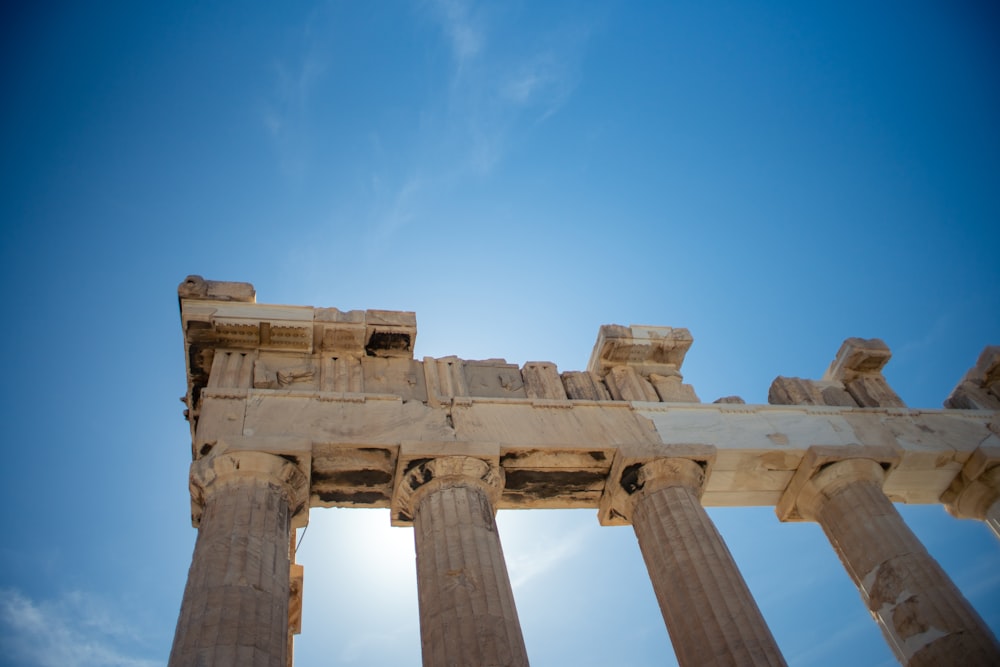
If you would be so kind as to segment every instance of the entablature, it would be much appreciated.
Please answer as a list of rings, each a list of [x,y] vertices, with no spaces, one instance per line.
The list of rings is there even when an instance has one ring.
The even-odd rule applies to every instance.
[[[738,396],[702,404],[679,372],[692,338],[685,328],[603,325],[586,370],[560,372],[552,362],[536,361],[519,366],[501,359],[413,358],[416,325],[414,313],[255,304],[253,288],[244,283],[195,283],[179,291],[188,367],[187,414],[192,426],[192,453],[195,460],[234,448],[281,454],[283,438],[309,443],[311,506],[390,507],[408,461],[443,455],[465,456],[484,447],[496,447],[503,485],[498,508],[599,508],[617,459],[651,460],[660,457],[693,457],[692,452],[712,448],[701,500],[707,506],[777,505],[810,451],[823,451],[826,459],[864,455],[864,451],[894,452],[883,489],[894,501],[935,504],[978,449],[1000,447],[1000,411],[989,403],[986,409],[907,409],[880,373],[891,353],[881,340],[848,339],[821,380],[779,377],[771,387],[771,405],[747,405]],[[980,358],[980,370],[963,380],[964,396],[978,390],[976,408],[996,393],[996,353]]]

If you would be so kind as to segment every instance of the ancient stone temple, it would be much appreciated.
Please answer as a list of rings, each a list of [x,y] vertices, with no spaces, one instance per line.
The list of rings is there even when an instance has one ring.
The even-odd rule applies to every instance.
[[[990,630],[902,520],[892,502],[942,503],[957,516],[981,519],[1000,530],[1000,347],[988,347],[940,410],[908,410],[881,373],[891,353],[881,340],[848,339],[820,380],[778,377],[770,388],[769,405],[748,405],[734,397],[703,405],[679,372],[693,337],[683,328],[602,325],[587,370],[559,372],[553,363],[508,364],[499,359],[413,358],[416,325],[414,313],[257,304],[251,284],[207,281],[192,275],[179,286],[188,385],[185,399],[192,437],[191,510],[198,534],[169,665],[290,665],[293,634],[299,632],[303,571],[294,561],[293,536],[315,507],[389,507],[393,525],[412,527],[416,552],[421,641],[424,666],[529,664],[494,515],[501,508],[594,508],[602,525],[632,525],[680,665],[783,665],[784,658],[705,506],[769,505],[783,521],[818,521],[901,663],[909,665],[1000,665],[1000,646]]]

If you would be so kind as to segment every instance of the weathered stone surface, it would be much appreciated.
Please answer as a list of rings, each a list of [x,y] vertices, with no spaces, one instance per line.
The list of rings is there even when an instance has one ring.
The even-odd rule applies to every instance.
[[[567,395],[556,366],[548,362],[527,362],[522,369],[522,376],[524,381],[525,393],[528,398],[536,398],[556,400],[567,400]]]
[[[402,505],[413,514],[423,664],[428,667],[464,665],[528,666],[528,661],[494,516],[495,508],[491,500],[499,493],[503,481],[493,476],[499,470],[480,460],[466,457],[448,457],[429,461],[413,469],[402,486],[410,496]]]
[[[365,314],[366,332],[365,351],[368,356],[412,358],[416,336],[416,320],[414,312],[375,310],[366,310]]]
[[[516,364],[508,364],[502,359],[492,359],[479,361],[465,361],[462,366],[465,377],[465,384],[468,396],[498,398],[527,398],[520,370]]]
[[[983,621],[905,524],[897,511],[881,490],[885,471],[876,461],[865,459],[848,459],[827,466],[811,479],[798,496],[798,507],[803,516],[819,523],[859,589],[866,606],[879,623],[898,659],[905,665],[927,665],[954,664],[986,666],[1000,664],[1000,645]]]
[[[569,399],[576,400],[583,400],[606,401],[611,400],[611,396],[606,387],[597,374],[587,371],[570,371],[560,374]]]
[[[698,533],[698,548],[714,543],[692,506],[773,505],[785,520],[799,520],[799,498],[815,476],[845,458],[868,458],[882,465],[882,501],[938,502],[942,495],[954,513],[1000,524],[1000,503],[994,501],[996,469],[986,454],[999,446],[1000,348],[988,348],[953,393],[947,405],[974,410],[907,410],[880,374],[890,354],[882,341],[847,340],[822,380],[778,378],[770,389],[771,406],[747,405],[734,396],[703,406],[678,372],[692,338],[686,330],[663,327],[603,327],[587,371],[558,373],[554,365],[535,361],[520,369],[501,360],[467,361],[456,357],[411,359],[416,330],[414,314],[255,304],[252,285],[192,280],[179,288],[187,367],[186,415],[192,427],[192,456],[201,467],[246,456],[241,474],[257,480],[264,469],[251,461],[260,455],[293,467],[307,482],[288,510],[292,527],[304,520],[307,506],[391,507],[394,525],[413,524],[418,503],[404,511],[400,485],[405,478],[429,498],[440,491],[442,521],[451,527],[456,507],[474,507],[482,490],[490,508],[597,507],[603,524],[613,525],[633,520],[633,495],[624,490],[643,467],[662,459],[697,461],[704,474],[700,502],[681,486],[632,488],[650,496],[648,521],[670,525],[663,534]],[[896,597],[890,615],[915,663],[979,651],[954,631],[937,641],[918,628],[925,615],[921,601]],[[262,631],[237,623],[205,655],[217,661],[270,664],[272,648],[256,645]],[[449,485],[412,476],[435,467],[428,462],[459,457],[487,466],[491,476]],[[521,659],[507,610],[483,615],[469,627],[506,627],[492,643],[515,664]],[[719,660],[731,659],[741,642],[757,660],[762,654],[752,648],[762,635],[719,621]],[[210,475],[192,486],[192,517],[206,535],[214,532],[209,487]],[[297,574],[290,581],[283,622],[271,613],[268,634],[279,624],[296,629]],[[220,620],[182,611],[186,633],[219,626]],[[670,548],[656,548],[649,562],[697,553],[670,538]],[[702,586],[708,599],[742,599],[738,590],[717,594],[689,576],[672,588]],[[240,503],[273,503],[252,482]],[[480,538],[457,537],[455,550],[463,560]],[[462,536],[491,532],[488,522],[460,529]],[[714,546],[703,559],[707,564],[726,561]],[[649,567],[690,572],[690,564],[654,565]],[[728,573],[719,586],[738,586]],[[278,476],[277,489],[286,487],[290,478]],[[681,630],[679,644],[695,630]]]
[[[682,383],[682,378],[679,374],[669,375],[662,375],[652,372],[649,376],[649,381],[653,386],[660,401],[667,402],[699,403],[699,399],[691,385]]]
[[[423,364],[427,393],[428,405],[438,405],[450,403],[451,399],[457,396],[468,396],[468,390],[465,382],[464,361],[453,356],[439,359],[424,357]]]
[[[857,377],[881,375],[881,371],[892,356],[888,346],[880,339],[847,338],[842,344],[835,358],[824,374],[823,379],[844,382],[849,382]]]
[[[621,401],[634,401],[657,402],[659,398],[655,390],[650,383],[637,372],[632,366],[614,366],[607,373],[604,378],[613,399]]]
[[[319,387],[322,391],[329,392],[360,393],[365,391],[364,376],[361,359],[351,355],[341,355],[335,356],[327,354],[322,357]]]
[[[941,500],[950,514],[960,518],[971,518],[985,521],[996,536],[1000,539],[1000,441],[996,444],[983,444],[975,451],[942,495]]]
[[[255,303],[255,291],[252,284],[243,282],[231,282],[206,280],[197,275],[190,275],[178,286],[178,295],[180,299],[198,299],[228,301],[235,301]]]
[[[683,667],[715,665],[784,665],[785,661],[729,550],[699,501],[705,471],[695,462],[684,459],[660,459],[639,468],[633,502],[632,522],[679,664]]]
[[[651,372],[656,372],[666,375],[679,370],[693,339],[688,329],[667,327],[641,326],[602,325],[588,365],[587,370],[598,373],[602,377],[610,368],[625,365],[634,367],[645,375]]]
[[[1000,410],[1000,346],[987,346],[980,355],[975,366],[969,370],[944,403],[945,408],[963,409]]]
[[[846,390],[855,400],[860,407],[905,407],[905,403],[889,386],[885,379],[880,376],[862,376],[845,383]]]
[[[290,587],[289,547],[292,515],[302,506],[309,479],[291,463],[271,454],[249,453],[240,456],[226,454],[198,461],[192,465],[192,483],[204,503],[197,540],[168,665],[175,667],[191,665],[240,665],[243,654],[252,654],[253,664],[286,667],[287,657]]]
[[[768,402],[773,405],[825,405],[821,392],[815,387],[811,381],[797,378],[777,376],[771,384],[768,395]]]

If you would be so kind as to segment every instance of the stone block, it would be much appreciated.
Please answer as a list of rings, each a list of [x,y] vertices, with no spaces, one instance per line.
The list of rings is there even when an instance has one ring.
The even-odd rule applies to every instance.
[[[682,328],[640,326],[602,325],[599,332],[587,369],[602,376],[613,366],[624,365],[634,366],[644,374],[655,371],[666,374],[668,367],[678,371],[693,340],[689,330]]]
[[[613,400],[630,401],[658,402],[659,398],[653,386],[631,366],[616,366],[609,369],[604,378]]]
[[[631,516],[631,502],[629,498],[634,491],[635,475],[643,465],[661,459],[685,459],[697,462],[703,468],[705,480],[709,475],[716,458],[716,449],[713,445],[693,444],[680,444],[668,446],[652,446],[643,444],[620,446],[612,464],[598,508],[598,519],[603,526],[622,525],[629,525]],[[703,487],[698,490],[700,496]]]
[[[244,282],[235,282],[206,280],[198,275],[190,275],[178,286],[178,295],[180,299],[195,299],[244,302],[255,303],[256,299],[255,289],[252,284]]]
[[[805,520],[799,512],[797,504],[800,494],[815,474],[828,464],[849,459],[866,459],[875,461],[887,472],[897,465],[901,457],[900,448],[875,445],[858,445],[847,446],[814,446],[810,447],[775,507],[775,511],[780,521],[801,521]]]
[[[768,394],[768,403],[774,405],[823,405],[824,401],[819,389],[809,380],[799,378],[778,376],[771,384]]]
[[[427,400],[425,373],[421,363],[413,359],[401,358],[363,357],[361,361],[365,391],[369,393],[398,395],[405,401],[418,401],[423,402]]]
[[[700,402],[691,385],[682,383],[682,377],[678,374],[670,375],[666,376],[655,373],[650,373],[649,379],[661,401],[666,402],[696,403]]]
[[[365,310],[366,332],[365,350],[367,355],[381,357],[401,357],[412,358],[417,330],[415,313],[406,311]]]
[[[881,375],[862,375],[845,383],[846,390],[860,407],[905,407],[905,403],[891,388]]]
[[[946,408],[965,409],[996,410],[1000,409],[1000,346],[987,346],[980,355],[975,366],[968,371],[943,404]]]
[[[366,443],[351,444],[347,443],[332,443],[318,448],[312,459],[311,505],[326,507],[389,507],[393,489],[392,482],[397,462],[398,446],[378,446]]]
[[[491,359],[487,360],[464,361],[462,367],[468,396],[499,398],[526,398],[524,385],[520,370],[516,364],[508,364],[502,359]]]
[[[835,358],[831,363],[823,377],[824,380],[847,382],[859,376],[866,375],[878,375],[891,357],[891,352],[886,344],[880,339],[865,339],[852,337],[843,342]]]
[[[465,375],[463,369],[464,362],[457,357],[452,356],[439,359],[424,357],[423,364],[428,401],[432,406],[450,402],[455,396],[467,396],[468,392],[465,382]]]
[[[565,400],[567,395],[555,365],[550,362],[527,362],[521,372],[525,390],[525,395],[529,398],[534,398],[560,400]]]
[[[365,312],[360,310],[342,311],[335,308],[316,308],[314,316],[317,346],[324,351],[337,352],[358,357],[364,356],[367,333],[367,326],[365,318]]]
[[[326,392],[361,393],[365,391],[365,386],[361,359],[351,355],[341,355],[333,356],[329,354],[322,355],[321,368],[320,390]]]
[[[561,378],[569,400],[584,400],[607,401],[612,400],[607,388],[597,374],[589,371],[569,371],[561,373]]]

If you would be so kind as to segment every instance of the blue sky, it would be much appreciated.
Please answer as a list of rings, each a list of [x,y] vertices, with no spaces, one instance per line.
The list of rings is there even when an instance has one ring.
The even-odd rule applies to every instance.
[[[0,476],[6,530],[0,544],[0,662],[13,665],[163,665],[166,661],[194,539],[187,498],[188,432],[177,397],[186,390],[175,286],[188,274],[255,283],[260,302],[417,311],[417,355],[554,361],[561,370],[584,369],[600,323],[688,326],[696,339],[683,371],[704,402],[733,393],[760,404],[775,375],[819,377],[846,336],[882,337],[895,352],[885,375],[910,407],[937,408],[985,345],[1000,343],[1000,45],[996,10],[981,2],[654,3],[576,2],[481,4],[455,1],[404,3],[68,3],[5,9],[0,46],[0,210],[5,308],[5,461]],[[530,658],[540,665],[672,664],[670,646],[631,530],[599,527],[593,511],[500,513],[498,517]],[[317,510],[298,553],[307,570],[303,631],[296,643],[297,665],[420,664],[411,532],[390,528],[386,511]],[[711,509],[790,663],[797,665],[892,665],[891,654],[821,532],[814,524],[779,524],[770,508]],[[994,629],[1000,629],[1000,546],[983,525],[951,519],[940,507],[901,507],[905,517]]]

